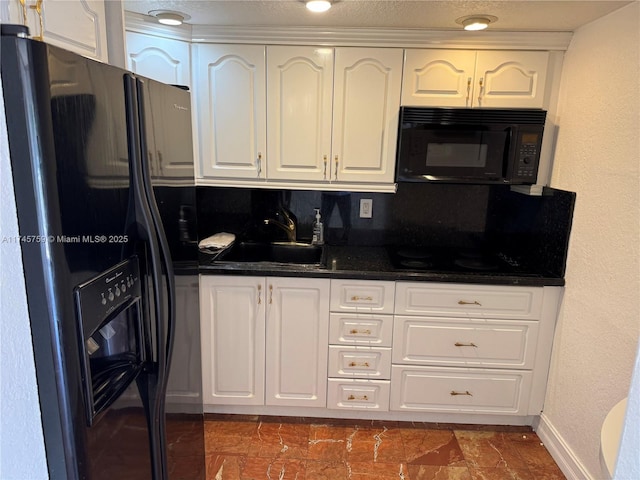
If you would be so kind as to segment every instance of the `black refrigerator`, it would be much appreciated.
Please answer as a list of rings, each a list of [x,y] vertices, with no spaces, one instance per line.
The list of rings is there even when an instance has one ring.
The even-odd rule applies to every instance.
[[[190,93],[183,88],[165,85],[28,38],[25,26],[1,25],[1,74],[20,237],[13,240],[21,244],[49,478],[53,479],[205,479],[205,470],[198,301],[197,239]]]

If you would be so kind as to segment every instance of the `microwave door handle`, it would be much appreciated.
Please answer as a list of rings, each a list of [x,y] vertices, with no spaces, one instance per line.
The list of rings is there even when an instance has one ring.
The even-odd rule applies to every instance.
[[[509,175],[508,168],[509,170],[508,163],[508,159],[509,159],[513,143],[513,136],[515,127],[512,126],[507,128],[507,134],[504,152],[503,155],[503,178],[507,178],[507,175]]]

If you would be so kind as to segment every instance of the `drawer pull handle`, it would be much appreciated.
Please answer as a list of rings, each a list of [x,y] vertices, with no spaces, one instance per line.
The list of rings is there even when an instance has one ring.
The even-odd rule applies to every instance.
[[[371,335],[371,330],[367,329],[366,330],[362,330],[352,329],[349,333],[353,335],[362,334],[367,335]]]
[[[461,392],[451,391],[450,394],[452,396],[457,396],[462,395],[469,396],[473,396],[469,391]]]
[[[460,305],[475,305],[482,306],[478,301],[468,302],[469,301],[459,300],[458,303]]]
[[[464,343],[456,342],[454,345],[457,347],[472,347],[479,348],[473,342],[469,343]]]
[[[362,395],[364,396],[357,397],[353,395],[348,395],[350,396],[346,399],[349,400],[363,400],[368,401],[368,396],[366,395]]]
[[[262,286],[260,285],[257,286],[258,294],[258,304],[259,306],[262,302],[261,297],[262,290]]]
[[[352,296],[351,299],[351,301],[373,301],[373,298],[370,296]]]
[[[360,363],[354,362],[350,362],[349,365],[349,367],[367,367],[367,369],[370,365],[369,362]]]

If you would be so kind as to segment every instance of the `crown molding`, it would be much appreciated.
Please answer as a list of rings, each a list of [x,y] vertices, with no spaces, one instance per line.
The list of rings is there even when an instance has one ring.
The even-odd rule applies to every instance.
[[[192,36],[192,26],[187,24],[183,24],[179,26],[169,26],[158,23],[155,18],[148,15],[144,15],[127,11],[125,11],[125,31],[139,33],[177,40],[191,42]]]
[[[264,44],[342,46],[417,48],[447,48],[521,50],[531,49],[540,50],[566,50],[572,38],[572,32],[518,32],[496,31],[469,32],[461,30],[393,29],[353,28],[293,27],[223,26],[183,25],[179,27],[170,27],[159,24],[151,17],[126,11],[126,30],[196,43]]]

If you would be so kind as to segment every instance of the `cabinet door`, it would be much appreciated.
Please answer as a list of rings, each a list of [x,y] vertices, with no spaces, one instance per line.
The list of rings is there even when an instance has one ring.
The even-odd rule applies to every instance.
[[[168,84],[190,86],[190,57],[189,44],[181,41],[146,35],[131,32],[127,32],[126,36],[127,50],[127,64],[129,69],[135,73]]]
[[[37,5],[35,0],[26,2],[26,8],[23,12],[20,0],[9,0],[8,5],[8,23],[24,24],[24,14],[26,10],[26,22],[29,27],[30,33],[34,37],[42,35],[46,42],[102,62],[108,62],[107,39],[107,32],[104,0],[80,0],[71,2],[67,0],[47,0],[42,3],[42,31],[39,17],[35,9],[28,7]]]
[[[427,49],[408,49],[405,53],[405,58],[401,104],[412,106],[428,106],[437,107],[442,106],[471,107],[472,101],[474,84],[473,80],[476,56],[475,51]]]
[[[268,168],[268,179],[273,180],[289,180],[320,181],[329,179],[331,144],[331,127],[333,68],[333,49],[317,47],[279,46],[268,46],[267,51],[267,74],[268,98],[267,102]]]
[[[205,276],[200,277],[200,294],[203,389],[204,404],[251,405],[262,405],[264,401],[264,374],[265,314],[264,277]]]
[[[200,172],[203,177],[250,179],[264,179],[266,175],[264,160],[266,148],[265,51],[264,46],[244,45],[195,45],[194,50],[194,82],[196,86],[196,106],[198,119],[200,151]]]
[[[393,183],[395,172],[395,161],[402,72],[402,49],[360,48],[337,48],[335,55],[334,96],[331,181]]]
[[[331,281],[331,303],[330,307],[332,312],[348,312],[384,314],[390,314],[394,313],[394,305],[395,283],[391,281],[375,281],[365,280],[335,279]]]
[[[543,107],[549,53],[538,51],[479,51],[477,57],[475,79],[476,84],[475,91],[474,106],[483,107],[504,107],[539,108]]]
[[[390,410],[395,411],[451,412],[468,413],[488,413],[514,415],[524,415],[527,411],[531,387],[532,371],[491,369],[392,365]]]
[[[307,406],[326,407],[329,301],[329,279],[278,278],[267,278],[267,300],[268,304],[266,346],[266,405]]]
[[[535,361],[539,321],[518,321],[512,320],[504,321],[493,319],[467,319],[440,317],[421,317],[396,315],[394,319],[393,352],[393,363],[400,364],[466,366],[494,368],[532,369]]]

